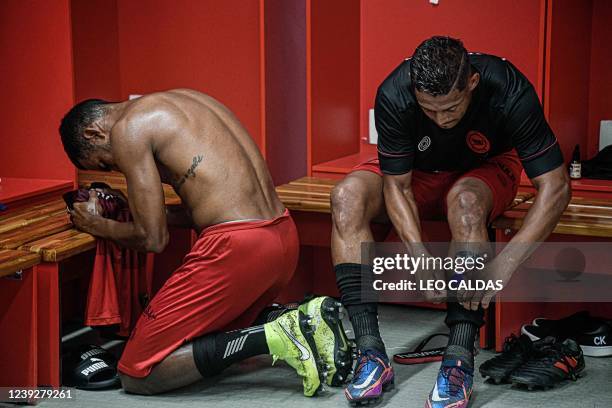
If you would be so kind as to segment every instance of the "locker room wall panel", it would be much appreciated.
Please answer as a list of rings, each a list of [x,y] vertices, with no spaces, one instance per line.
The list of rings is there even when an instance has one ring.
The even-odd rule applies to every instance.
[[[119,47],[117,13],[117,0],[71,0],[71,7],[75,94],[75,98],[77,102],[90,98],[97,98],[112,101],[121,100],[121,90],[119,66]],[[91,23],[95,17],[95,24]]]
[[[521,0],[510,2],[494,2],[486,0],[456,1],[441,1],[437,7],[425,1],[387,0],[367,0],[361,2],[361,39],[362,43],[361,66],[362,74],[361,85],[360,136],[368,136],[368,109],[373,107],[376,90],[384,78],[404,59],[412,55],[416,47],[424,40],[434,35],[448,35],[460,38],[469,51],[489,53],[508,58],[526,75],[540,92],[541,87],[539,71],[542,63],[540,53],[543,43],[540,35],[542,19],[541,1]]]
[[[587,147],[587,137],[589,101],[589,72],[591,32],[591,18],[592,2],[588,0],[554,0],[549,3],[547,40],[549,45],[547,49],[547,62],[545,96],[545,111],[550,124],[560,144],[566,161],[570,160],[573,149],[576,144],[581,144],[581,151],[585,152]]]
[[[359,1],[351,0],[307,0],[309,35],[307,47],[307,68],[311,72],[308,81],[309,93],[308,97],[310,128],[309,165],[314,165],[343,156],[359,152],[359,65],[360,45],[359,41],[360,19]]]
[[[237,116],[260,147],[264,145],[261,122],[260,55],[260,2],[256,0],[230,0],[221,2],[214,0],[149,0],[145,8],[142,1],[132,0],[118,0],[119,57],[121,84],[121,96],[126,99],[129,94],[140,94],[172,88],[188,87],[210,94],[230,108]]]
[[[588,146],[589,158],[597,152],[599,143],[600,120],[612,120],[612,68],[612,49],[609,44],[612,39],[612,2],[605,0],[595,0],[593,4],[590,71],[589,119],[588,132]],[[577,81],[583,86],[586,81],[578,77]]]
[[[307,175],[306,100],[306,5],[304,0],[265,0],[265,41],[265,107],[266,159],[275,184],[280,185]]]
[[[63,151],[58,132],[59,121],[73,103],[73,89],[69,0],[61,0],[50,2],[40,0],[28,2],[16,0],[0,1],[0,88],[3,96],[0,108],[0,120],[3,124],[2,148],[0,148],[0,175],[7,177],[24,177],[74,180],[76,172]]]

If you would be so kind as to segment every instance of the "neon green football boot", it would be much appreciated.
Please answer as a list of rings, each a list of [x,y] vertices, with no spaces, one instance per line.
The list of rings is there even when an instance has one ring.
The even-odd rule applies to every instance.
[[[288,364],[295,369],[298,374],[303,380],[303,391],[305,396],[310,397],[316,395],[322,388],[320,373],[318,366],[318,362],[320,358],[315,345],[315,341],[313,337],[313,330],[308,321],[308,317],[298,310],[291,310],[273,321],[264,325],[267,344],[275,362],[279,359],[283,360]]]
[[[306,315],[314,329],[313,335],[318,352],[322,360],[320,366],[324,366],[322,376],[324,382],[331,386],[341,386],[346,382],[352,368],[352,351],[345,333],[340,316],[341,303],[330,297],[324,296],[315,298],[300,305],[298,309]]]

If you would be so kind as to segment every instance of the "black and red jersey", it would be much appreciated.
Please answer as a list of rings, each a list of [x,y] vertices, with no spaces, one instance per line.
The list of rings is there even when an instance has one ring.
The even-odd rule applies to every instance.
[[[470,53],[469,58],[472,68],[480,74],[480,81],[473,93],[469,107],[461,121],[451,129],[442,129],[426,116],[418,104],[413,92],[410,75],[410,59],[405,60],[385,79],[378,89],[375,105],[375,123],[378,134],[378,152],[381,170],[386,174],[403,174],[415,169],[426,171],[465,171],[477,167],[487,159],[511,150],[516,150],[528,176],[532,178],[557,168],[563,163],[563,157],[556,138],[544,116],[542,108],[534,88],[525,76],[507,60],[491,55]]]

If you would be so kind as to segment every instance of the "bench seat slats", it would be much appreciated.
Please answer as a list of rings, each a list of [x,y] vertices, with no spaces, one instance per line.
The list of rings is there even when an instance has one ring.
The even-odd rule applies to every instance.
[[[32,241],[19,247],[19,249],[35,252],[40,254],[44,262],[58,262],[69,257],[86,251],[95,248],[96,244],[96,238],[90,234],[73,229],[70,229],[65,231],[42,238],[38,240]]]
[[[59,232],[66,230],[72,227],[68,214],[64,212],[44,219],[21,228],[0,234],[0,248],[7,249],[15,249],[27,242],[41,238]]]
[[[332,179],[319,178],[309,177],[304,177],[290,182],[289,184],[294,185],[304,185],[324,187],[331,189],[337,184],[338,180]]]
[[[529,192],[518,191],[514,199],[514,205],[524,202],[532,198],[534,195],[533,193]]]
[[[6,215],[0,216],[0,233],[6,232],[19,227],[25,226],[61,212],[66,212],[66,206],[63,200],[59,199],[60,200],[54,200],[23,209],[17,210]]]
[[[591,222],[585,222],[582,220],[578,223],[573,219],[567,220],[562,217],[552,233],[559,234],[599,237],[612,237],[612,223],[602,223],[594,220]],[[521,228],[524,219],[516,218],[509,218],[503,217],[498,219],[493,223],[493,227],[497,229],[509,229],[515,231]]]
[[[319,212],[326,213],[330,213],[330,209],[329,200],[311,200],[300,198],[285,197],[281,197],[281,200],[286,207],[290,210],[307,211]]]
[[[321,179],[305,177],[277,187],[276,188],[277,193],[283,203],[289,210],[308,211],[327,213],[331,213],[330,192],[339,180],[327,179]],[[533,193],[527,192],[518,192],[514,200],[513,205],[517,205],[533,197]]]
[[[0,249],[0,277],[11,275],[20,270],[28,268],[40,263],[40,255],[31,252],[18,250],[14,250]]]
[[[330,191],[320,190],[316,188],[304,186],[285,185],[276,188],[277,194],[281,195],[286,193],[293,194],[302,195],[306,197],[310,196],[315,197],[319,197],[326,198],[328,201],[330,197]]]
[[[19,209],[4,215],[0,215],[0,222],[3,223],[9,220],[20,217],[26,217],[32,214],[42,214],[54,211],[60,209],[64,209],[67,207],[62,199],[54,199],[25,208]]]
[[[608,219],[612,219],[612,208],[592,207],[583,207],[579,208],[573,207],[569,207],[564,211],[563,216],[573,217],[578,220],[584,218],[597,218],[603,220]],[[525,206],[524,203],[506,211],[503,215],[504,217],[515,218],[524,218],[527,214],[531,206]]]
[[[571,202],[565,210],[553,232],[557,234],[561,234],[602,237],[612,237],[612,200],[588,198],[589,197],[572,197]],[[504,229],[517,230],[521,228],[523,221],[534,202],[533,198],[518,205],[507,211],[499,218],[493,222],[493,228]]]
[[[36,216],[32,216],[24,219],[18,219],[12,220],[8,222],[4,222],[0,223],[0,234],[2,234],[19,229],[20,228],[36,224],[41,222],[49,218],[61,216],[66,214],[65,208],[60,210]]]
[[[69,216],[66,212],[66,206],[62,198],[56,198],[46,202],[38,204],[0,216],[0,251],[3,255],[0,259],[0,271],[5,274],[12,274],[17,270],[31,266],[31,262],[58,262],[96,247],[96,238],[89,234],[76,230],[70,222]],[[127,193],[127,187],[125,177],[119,173],[107,173],[95,172],[80,172],[79,181],[80,186],[86,186],[95,181],[105,182],[114,188]],[[180,205],[181,201],[170,185],[163,184],[165,202],[167,206]],[[20,260],[28,261],[22,264]]]

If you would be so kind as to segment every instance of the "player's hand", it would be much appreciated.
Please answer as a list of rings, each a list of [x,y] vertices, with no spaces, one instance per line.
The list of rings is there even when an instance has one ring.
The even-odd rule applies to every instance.
[[[416,277],[417,285],[419,285],[419,281],[445,281],[445,272],[442,270],[436,270],[438,269],[430,270],[420,269],[415,273]],[[425,301],[437,304],[447,301],[447,290],[439,290],[435,289],[433,290],[424,290]]]
[[[501,281],[502,287],[505,287],[509,281],[515,269],[508,263],[499,262],[497,259],[494,259],[481,270],[476,269],[472,271],[466,272],[464,279],[474,282],[478,280],[488,282],[494,282]],[[459,303],[467,310],[478,310],[479,304],[486,310],[494,297],[499,291],[490,289],[480,291],[472,290],[461,290],[457,292],[457,298]]]
[[[119,189],[107,188],[95,188],[94,191],[100,192],[104,194],[109,194],[114,196],[118,201],[122,202],[121,204],[127,207],[128,205],[128,200],[124,193],[120,190]]]
[[[77,229],[94,235],[95,227],[97,223],[104,219],[101,216],[92,214],[89,209],[88,202],[79,202],[73,204],[73,210],[69,211],[71,221]]]

